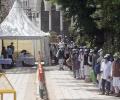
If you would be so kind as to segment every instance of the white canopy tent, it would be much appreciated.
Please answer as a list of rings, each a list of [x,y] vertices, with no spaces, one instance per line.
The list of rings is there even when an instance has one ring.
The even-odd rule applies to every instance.
[[[7,17],[5,19],[1,24],[0,27],[0,38],[3,39],[38,39],[42,37],[48,36],[51,34],[47,33],[46,33],[42,31],[33,24],[24,12],[20,3],[20,1],[15,1],[13,6]]]
[[[33,43],[34,47],[33,46],[34,50],[36,46],[37,48],[37,43],[35,42],[36,40],[40,40],[41,43],[39,43],[44,45],[41,47],[42,49],[46,47],[47,50],[49,50],[49,46],[48,43],[49,45],[48,37],[51,35],[48,33],[46,33],[42,31],[33,24],[24,12],[24,10],[23,9],[20,1],[16,0],[14,3],[14,4],[8,15],[2,23],[1,22],[0,29],[0,39],[2,39],[7,40],[5,39],[14,40],[34,40],[34,44]],[[44,51],[44,57],[49,57],[49,53],[48,52],[50,51],[46,51],[46,53],[43,49],[42,52]],[[50,58],[44,58],[48,60]],[[46,40],[47,38],[47,42]]]

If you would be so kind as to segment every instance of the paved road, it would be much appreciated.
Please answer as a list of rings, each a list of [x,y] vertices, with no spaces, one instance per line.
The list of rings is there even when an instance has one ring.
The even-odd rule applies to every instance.
[[[9,69],[11,70],[6,70],[6,75],[15,89],[17,94],[17,100],[36,100],[36,89],[37,91],[36,86],[37,88],[36,83],[36,70],[35,68],[27,67],[17,67],[19,68]],[[13,96],[9,94],[5,95],[4,96],[4,100],[13,100]]]
[[[91,83],[86,83],[82,80],[77,80],[72,77],[72,73],[69,71],[68,70],[64,71],[59,71],[55,65],[55,67],[49,66],[51,67],[46,67],[45,70],[45,75],[47,88],[48,92],[49,100],[120,100],[120,98],[118,98],[111,96],[105,96],[99,95],[98,89]]]

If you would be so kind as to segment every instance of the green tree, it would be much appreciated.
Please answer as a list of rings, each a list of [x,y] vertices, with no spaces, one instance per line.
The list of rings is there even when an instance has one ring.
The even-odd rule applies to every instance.
[[[72,17],[74,30],[78,31],[76,32],[79,33],[78,36],[79,38],[79,34],[81,34],[81,36],[85,36],[85,38],[87,33],[88,37],[92,40],[91,41],[95,39],[96,39],[95,42],[96,44],[100,43],[104,43],[103,42],[101,38],[100,41],[98,41],[98,39],[94,37],[98,37],[98,36],[103,38],[103,34],[100,34],[102,36],[99,36],[100,31],[100,28],[98,27],[98,23],[96,23],[98,19],[97,20],[98,15],[96,13],[96,16],[94,15],[97,9],[96,3],[95,0],[53,0],[54,3],[55,1],[59,4],[62,5],[62,8],[64,12],[66,18],[71,19]],[[78,38],[76,39],[78,40]],[[88,40],[89,42],[89,39]]]
[[[106,41],[104,46],[108,52],[112,51],[113,52],[119,51],[120,47],[120,40],[119,42],[120,36],[120,9],[119,11],[120,7],[120,0],[96,0],[99,5],[100,3],[101,7],[103,19],[102,17],[101,21],[102,19],[101,24],[102,28],[104,28],[105,35],[106,37]]]

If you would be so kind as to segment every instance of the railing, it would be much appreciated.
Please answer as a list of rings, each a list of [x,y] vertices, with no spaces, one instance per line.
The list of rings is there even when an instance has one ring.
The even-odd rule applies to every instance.
[[[4,94],[9,94],[7,93],[12,94],[14,95],[14,100],[16,100],[16,92],[12,85],[8,79],[5,75],[4,73],[0,73],[0,90],[1,100],[4,100]]]

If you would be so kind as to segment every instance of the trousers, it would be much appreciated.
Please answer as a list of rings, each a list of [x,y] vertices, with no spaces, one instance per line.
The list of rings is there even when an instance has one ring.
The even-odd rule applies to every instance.
[[[102,79],[102,92],[105,93],[105,92],[109,93],[110,92],[111,84],[110,82],[104,79]]]

